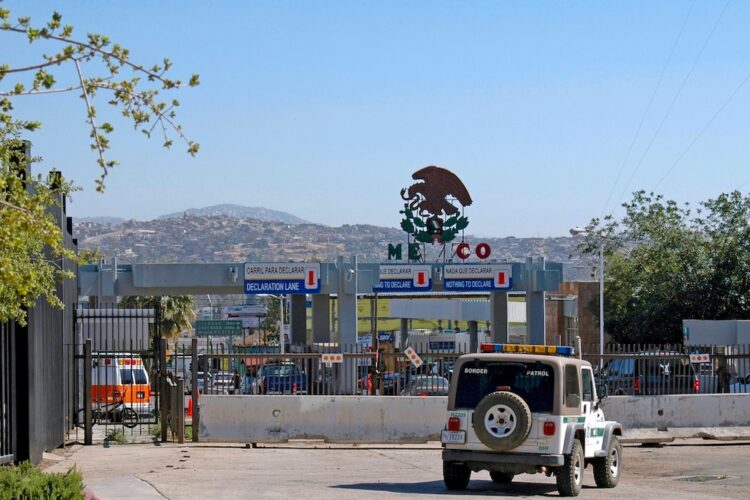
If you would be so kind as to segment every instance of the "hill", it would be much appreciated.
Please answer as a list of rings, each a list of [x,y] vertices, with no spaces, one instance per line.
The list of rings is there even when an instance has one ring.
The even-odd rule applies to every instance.
[[[269,209],[262,207],[249,207],[241,205],[231,204],[220,204],[201,208],[190,208],[183,211],[159,216],[158,219],[171,219],[186,216],[184,215],[202,217],[221,216],[235,218],[243,218],[254,219],[262,221],[272,221],[281,222],[287,224],[305,224],[309,222],[286,212]]]
[[[308,260],[333,261],[338,256],[358,255],[363,262],[386,261],[388,243],[405,243],[405,233],[399,229],[366,225],[346,225],[335,227],[307,223],[293,224],[247,218],[219,216],[188,216],[142,221],[130,220],[117,225],[84,222],[75,224],[75,233],[82,248],[99,248],[105,255],[118,258],[120,262],[140,263],[179,262],[191,263]],[[498,261],[522,261],[529,257],[544,257],[548,260],[566,263],[565,279],[591,279],[590,264],[575,251],[576,241],[569,237],[543,238],[467,238],[471,243],[486,242],[493,248],[492,258]],[[436,260],[436,255],[430,255],[432,261]],[[432,251],[439,247],[426,247]]]

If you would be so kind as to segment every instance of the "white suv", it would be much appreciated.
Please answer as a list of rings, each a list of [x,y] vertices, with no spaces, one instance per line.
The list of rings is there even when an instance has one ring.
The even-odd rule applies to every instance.
[[[517,473],[544,473],[548,476],[555,475],[560,496],[577,496],[581,489],[584,470],[591,463],[597,487],[614,488],[620,477],[622,448],[618,438],[622,433],[622,426],[618,422],[606,421],[597,396],[592,368],[588,362],[572,358],[572,348],[566,347],[501,344],[481,344],[480,353],[461,356],[455,365],[448,398],[448,423],[442,432],[444,481],[448,489],[461,490],[467,487],[472,471],[487,470],[495,483],[509,483]]]

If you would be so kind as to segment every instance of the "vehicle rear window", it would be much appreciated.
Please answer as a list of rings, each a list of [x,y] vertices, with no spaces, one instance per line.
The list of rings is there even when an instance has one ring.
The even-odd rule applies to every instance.
[[[272,366],[264,368],[264,375],[269,376],[286,376],[295,375],[299,373],[296,365],[282,365],[280,366]]]
[[[553,411],[555,381],[554,370],[552,366],[542,362],[477,361],[462,364],[456,391],[455,407],[474,409],[480,400],[489,394],[501,390],[508,390],[517,394],[525,400],[532,412],[549,412]]]
[[[138,384],[148,384],[147,379],[145,371],[142,369],[138,369],[124,368],[120,370],[121,381],[123,385]]]

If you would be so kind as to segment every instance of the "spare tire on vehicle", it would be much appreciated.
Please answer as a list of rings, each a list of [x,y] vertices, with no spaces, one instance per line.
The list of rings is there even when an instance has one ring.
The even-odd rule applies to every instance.
[[[474,411],[473,424],[475,433],[480,441],[489,448],[498,451],[508,451],[521,445],[529,434],[531,427],[531,412],[525,401],[519,395],[506,391],[499,391],[487,395],[479,402]]]

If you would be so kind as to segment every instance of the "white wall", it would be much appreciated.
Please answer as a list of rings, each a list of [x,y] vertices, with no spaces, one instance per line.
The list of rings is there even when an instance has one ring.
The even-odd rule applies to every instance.
[[[295,396],[208,396],[199,397],[200,417],[199,440],[204,441],[233,442],[283,442],[290,439],[323,439],[330,442],[351,443],[416,443],[438,440],[447,418],[447,397]],[[639,429],[645,437],[649,429],[712,428],[726,427],[725,434],[731,435],[732,429],[750,426],[750,394],[725,394],[719,395],[613,396],[604,401],[603,407],[608,420],[616,420],[622,424],[630,441],[638,441]]]

